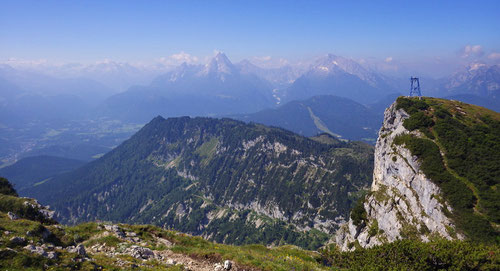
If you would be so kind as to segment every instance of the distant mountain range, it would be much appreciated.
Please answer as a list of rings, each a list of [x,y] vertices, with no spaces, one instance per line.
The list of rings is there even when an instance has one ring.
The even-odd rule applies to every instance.
[[[234,65],[223,53],[219,53],[205,65],[194,65],[185,63],[160,76],[154,77],[161,69],[145,74],[138,66],[110,61],[90,65],[68,64],[56,68],[47,68],[46,74],[40,71],[15,69],[5,64],[0,65],[0,113],[9,115],[14,122],[25,122],[35,119],[46,118],[56,118],[73,119],[85,116],[96,118],[104,117],[132,122],[145,122],[159,114],[166,116],[211,116],[225,114],[253,113],[266,108],[271,108],[287,102],[306,99],[319,95],[332,95],[347,98],[365,105],[371,104],[380,100],[390,93],[407,93],[408,84],[406,79],[392,78],[364,67],[354,60],[330,54],[320,58],[307,69],[300,69],[287,65],[277,68],[260,68],[246,59]],[[473,63],[453,75],[438,80],[426,78],[421,78],[423,96],[463,98],[468,102],[477,102],[482,106],[498,110],[500,85],[500,66]],[[122,84],[121,90],[129,82],[129,88],[125,91],[117,94],[117,90],[108,87],[110,80]],[[65,69],[64,77],[59,78],[47,75]]]
[[[186,117],[165,119],[158,116],[128,140],[99,159],[69,173],[61,175],[36,186],[22,191],[24,195],[34,196],[45,204],[50,204],[57,212],[60,219],[68,224],[96,219],[135,223],[150,223],[207,237],[218,242],[239,244],[248,243],[289,243],[307,247],[319,247],[346,217],[351,207],[358,197],[358,192],[370,183],[373,163],[373,146],[359,142],[344,143],[326,134],[310,139],[281,129],[227,119],[195,118]]]
[[[302,69],[286,65],[276,68],[262,68],[257,66],[253,64],[248,60],[244,60],[234,65],[239,69],[241,74],[250,74],[255,75],[266,80],[272,84],[275,89],[278,89],[289,86],[291,84],[304,72]]]
[[[98,111],[103,116],[141,122],[158,114],[169,116],[211,116],[241,113],[249,114],[267,108],[271,110],[277,106],[288,102],[303,100],[320,95],[332,95],[346,98],[361,104],[368,105],[383,100],[392,93],[407,93],[402,87],[403,80],[394,79],[365,68],[353,60],[331,54],[319,59],[299,77],[297,71],[288,66],[277,69],[262,69],[247,61],[243,61],[235,65],[223,54],[219,53],[206,65],[191,65],[184,63],[172,71],[158,77],[148,86],[134,87],[127,91],[108,98]],[[474,75],[465,76],[460,74],[441,80],[433,80],[422,82],[423,94],[442,97],[453,95],[457,98],[465,98],[468,102],[475,101],[482,105],[495,109],[497,103],[493,94],[496,75],[494,66],[487,69],[482,67],[474,69]],[[466,82],[476,85],[475,89],[487,88],[491,91],[476,91],[472,94],[464,92]],[[267,124],[278,125],[287,121],[285,120]],[[366,134],[357,134],[354,138],[362,138]],[[301,133],[300,129],[291,130]],[[487,79],[489,83],[483,83]],[[489,103],[484,99],[490,99]]]
[[[0,114],[10,117],[1,117],[0,124],[5,124],[18,126],[27,123],[39,121],[45,121],[57,119],[62,120],[80,119],[92,112],[92,108],[102,102],[107,97],[116,92],[102,84],[92,80],[83,78],[76,78],[64,79],[52,77],[44,74],[34,72],[17,70],[7,65],[0,65]]]
[[[465,94],[468,95],[476,95],[482,97],[487,97],[496,100],[500,99],[500,65],[489,65],[478,63],[474,63],[464,68],[463,70],[456,73],[449,77],[444,85],[446,96],[451,95]]]
[[[150,71],[130,64],[107,61],[93,65],[68,64],[43,70],[13,68],[8,65],[0,65],[0,155],[0,161],[10,163],[23,156],[47,154],[87,160],[116,145],[126,137],[116,135],[106,125],[113,122],[112,127],[128,127],[127,137],[154,116],[161,115],[168,117],[189,116],[234,116],[243,120],[259,122],[277,126],[306,135],[322,132],[339,135],[346,139],[362,139],[369,142],[373,141],[373,129],[380,123],[384,109],[395,99],[394,94],[404,95],[408,93],[408,78],[392,78],[367,68],[353,60],[330,54],[319,59],[307,69],[287,66],[276,68],[261,68],[246,60],[233,64],[223,53],[219,53],[205,65],[196,65],[185,63],[167,72],[165,67]],[[453,75],[439,79],[421,78],[423,96],[441,97],[463,101],[500,111],[499,92],[499,66],[474,63]],[[340,106],[331,99],[331,106],[323,102],[303,106],[305,101],[321,95],[331,95],[343,98],[349,106]],[[350,108],[358,108],[351,103],[362,104],[376,116],[368,117],[365,110],[350,112]],[[123,86],[137,84],[120,93],[107,86],[116,84]],[[93,151],[74,155],[68,152],[85,149],[72,146],[89,146]],[[301,125],[291,120],[290,115],[302,119]],[[67,71],[59,77],[52,75],[63,70]],[[107,139],[105,144],[98,142],[103,136]],[[82,135],[95,135],[92,140]],[[345,122],[346,117],[353,117],[349,123]]]
[[[150,86],[134,87],[122,93],[109,97],[100,108],[100,112],[105,116],[114,118],[137,121],[145,121],[159,114],[167,116],[205,116],[225,114],[253,112],[273,106],[272,85],[254,74],[242,73],[224,54],[220,53],[206,65],[189,65],[185,63],[172,71],[156,78]]]
[[[292,85],[281,92],[280,97],[283,102],[288,101],[307,98],[318,95],[334,95],[344,97],[365,104],[373,102],[390,93],[395,92],[394,86],[390,85],[388,80],[379,74],[366,69],[356,62],[352,60],[330,54],[317,60],[303,75],[296,79]]]

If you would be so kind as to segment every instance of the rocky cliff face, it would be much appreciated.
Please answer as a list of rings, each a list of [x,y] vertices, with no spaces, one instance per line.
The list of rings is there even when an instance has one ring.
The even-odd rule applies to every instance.
[[[403,145],[394,144],[395,137],[405,134],[411,134],[417,137],[423,137],[419,130],[411,131],[407,130],[402,124],[410,115],[402,109],[397,109],[396,101],[385,111],[383,125],[379,132],[375,150],[373,181],[371,190],[367,195],[360,210],[360,219],[351,219],[340,228],[336,236],[336,241],[342,250],[352,250],[358,245],[362,247],[370,247],[399,239],[408,238],[420,239],[426,242],[432,236],[439,236],[449,239],[456,238],[463,239],[462,235],[456,233],[454,224],[445,214],[447,210],[451,212],[451,207],[446,203],[438,186],[425,176],[421,169],[420,161]]]

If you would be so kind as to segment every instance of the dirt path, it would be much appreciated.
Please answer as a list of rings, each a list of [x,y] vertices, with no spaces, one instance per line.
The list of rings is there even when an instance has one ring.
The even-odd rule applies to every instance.
[[[163,257],[162,262],[168,263],[169,260],[173,260],[177,264],[182,264],[187,270],[198,271],[213,271],[215,267],[214,268],[215,263],[213,263],[207,260],[196,259],[183,254],[177,253],[172,252],[172,251],[168,249],[161,251],[156,251],[156,255]]]

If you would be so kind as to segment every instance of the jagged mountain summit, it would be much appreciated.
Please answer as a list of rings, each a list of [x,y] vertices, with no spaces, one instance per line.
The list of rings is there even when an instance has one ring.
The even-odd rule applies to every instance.
[[[268,82],[253,74],[241,73],[229,60],[223,53],[218,53],[207,65],[191,65],[184,63],[172,71],[158,77],[148,86],[134,87],[122,93],[112,96],[106,100],[100,109],[100,115],[127,120],[146,121],[159,114],[166,116],[210,116],[226,114],[253,112],[274,105],[274,99],[272,95],[272,85]]]
[[[207,75],[216,76],[220,78],[221,80],[225,80],[224,79],[223,75],[226,74],[230,75],[236,73],[237,71],[236,67],[233,64],[224,53],[219,52],[215,57],[211,59],[209,63],[207,64],[201,72],[202,75]]]
[[[345,72],[349,74],[354,75],[366,82],[373,87],[380,87],[384,86],[385,82],[379,75],[374,72],[368,70],[355,61],[351,59],[349,59],[331,54],[329,54],[322,58],[318,59],[314,65],[311,69],[314,72],[319,75],[334,74],[338,73]]]
[[[218,242],[239,244],[248,243],[261,243],[272,244],[289,243],[307,247],[318,247],[337,229],[339,224],[346,219],[358,192],[369,184],[372,168],[372,147],[362,142],[341,142],[328,135],[310,139],[281,129],[227,119],[191,118],[186,117],[166,119],[158,116],[128,140],[101,158],[72,172],[50,180],[23,192],[53,207],[62,221],[72,223],[97,219],[135,223],[149,223],[207,237]]]
[[[443,78],[432,80],[428,78],[424,79],[422,86],[423,92],[425,96],[441,97],[447,99],[460,101],[471,104],[482,106],[500,113],[500,66],[487,64],[478,62],[473,62],[460,69],[451,75]]]
[[[286,101],[308,98],[317,95],[334,95],[348,98],[360,103],[366,104],[371,103],[390,93],[395,91],[385,78],[376,73],[364,68],[360,64],[353,60],[330,54],[319,59],[301,76],[288,88],[284,89],[280,94],[281,100]]]
[[[479,63],[472,63],[460,71],[449,77],[445,84],[444,88],[446,89],[448,95],[467,94],[471,94],[496,100],[500,100],[500,65],[490,65]]]
[[[459,102],[433,98],[400,98],[386,110],[383,125],[380,131],[375,150],[375,159],[372,188],[367,196],[356,205],[351,213],[349,222],[342,226],[336,237],[336,241],[342,250],[349,250],[359,247],[370,247],[402,239],[412,239],[426,241],[436,237],[451,239],[465,239],[493,243],[500,235],[498,228],[500,220],[500,195],[497,189],[500,179],[500,114],[480,107]]]

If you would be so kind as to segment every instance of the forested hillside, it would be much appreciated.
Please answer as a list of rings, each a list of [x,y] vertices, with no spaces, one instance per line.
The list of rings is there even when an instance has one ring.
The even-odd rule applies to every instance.
[[[341,142],[326,134],[313,140],[284,130],[226,119],[194,118],[180,118],[164,119],[158,116],[131,138],[101,158],[79,169],[44,183],[24,193],[54,207],[63,222],[74,223],[97,219],[133,223],[149,223],[200,235],[219,242],[238,244],[250,243],[283,244],[289,243],[312,248],[320,247],[347,216],[352,205],[359,196],[359,192],[371,182],[373,148],[367,144],[359,142]]]
[[[382,121],[383,109],[373,110],[352,100],[346,98],[330,95],[318,95],[305,100],[298,100],[289,102],[275,109],[266,109],[252,114],[236,115],[231,117],[248,122],[254,122],[283,128],[305,136],[314,136],[320,133],[327,133],[337,138],[352,140],[362,140],[366,142],[372,143],[376,141],[377,132]]]

